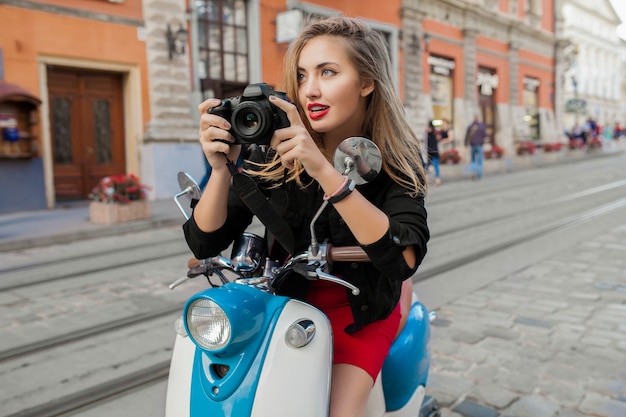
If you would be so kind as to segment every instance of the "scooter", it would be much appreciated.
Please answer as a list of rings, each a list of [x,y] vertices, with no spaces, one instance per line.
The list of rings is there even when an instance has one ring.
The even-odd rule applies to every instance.
[[[176,337],[171,363],[166,396],[166,417],[297,417],[328,417],[331,382],[333,336],[329,320],[320,310],[304,302],[275,294],[273,282],[295,272],[312,279],[328,280],[347,287],[356,295],[360,291],[355,286],[329,273],[334,262],[368,262],[367,254],[359,247],[333,247],[326,242],[318,243],[314,231],[314,223],[326,206],[324,202],[311,222],[311,243],[307,251],[293,255],[283,266],[266,258],[266,241],[255,233],[245,232],[233,245],[230,258],[219,256],[207,259],[190,259],[188,275],[170,284],[171,290],[191,278],[205,276],[211,288],[193,295],[187,302],[175,325]],[[440,417],[440,408],[435,398],[424,395],[430,363],[430,321],[434,318],[413,292],[411,305],[371,392],[367,406],[367,417]],[[358,174],[357,164],[364,162],[379,173],[381,165],[380,152],[374,143],[364,138],[347,138],[334,156],[334,166],[358,184],[367,181]],[[185,173],[179,173],[180,192],[173,198],[185,217],[190,216],[179,201],[184,196],[190,197],[192,201],[199,199],[200,191],[194,180]]]

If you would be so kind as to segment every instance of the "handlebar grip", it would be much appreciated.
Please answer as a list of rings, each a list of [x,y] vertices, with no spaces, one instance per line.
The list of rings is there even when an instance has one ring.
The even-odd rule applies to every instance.
[[[191,258],[187,261],[187,265],[189,269],[191,269],[196,268],[200,266],[200,260],[199,260],[196,258]]]
[[[368,256],[362,248],[358,246],[354,246],[336,247],[329,246],[327,253],[327,257],[330,262],[371,262]]]

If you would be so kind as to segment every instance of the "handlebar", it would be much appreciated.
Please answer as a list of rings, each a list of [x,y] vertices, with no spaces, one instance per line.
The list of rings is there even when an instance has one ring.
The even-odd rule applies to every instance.
[[[371,262],[368,256],[362,248],[358,246],[352,246],[334,247],[329,245],[327,251],[327,256],[328,262]]]
[[[188,268],[191,269],[196,268],[200,266],[200,260],[194,257],[193,257],[189,259],[187,263]]]
[[[317,256],[313,256],[310,250],[299,254],[293,257],[278,269],[283,270],[291,268],[296,264],[302,262],[318,262],[322,261],[328,264],[326,268],[316,267],[315,274],[320,279],[332,281],[350,288],[355,295],[359,294],[359,289],[342,279],[329,274],[327,272],[334,262],[370,262],[368,255],[360,246],[348,246],[334,247],[325,243],[324,250],[318,252]],[[221,256],[218,256],[205,259],[190,258],[187,262],[189,270],[187,277],[178,280],[170,285],[170,289],[172,289],[187,279],[200,275],[205,275],[210,271],[219,273],[219,269],[224,269],[235,270],[231,264],[231,261]]]

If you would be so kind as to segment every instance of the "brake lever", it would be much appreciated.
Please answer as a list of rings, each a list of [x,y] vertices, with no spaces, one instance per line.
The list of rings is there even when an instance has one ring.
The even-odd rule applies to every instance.
[[[301,264],[294,265],[293,271],[301,275],[310,280],[320,279],[336,283],[345,287],[351,290],[352,294],[356,296],[360,294],[360,289],[347,281],[330,274],[324,272],[322,268],[326,265],[319,262],[313,262],[305,265]]]
[[[321,268],[317,268],[316,271],[317,276],[321,279],[339,284],[351,290],[352,294],[356,296],[360,294],[360,289],[352,284],[344,280],[329,274],[323,272]]]

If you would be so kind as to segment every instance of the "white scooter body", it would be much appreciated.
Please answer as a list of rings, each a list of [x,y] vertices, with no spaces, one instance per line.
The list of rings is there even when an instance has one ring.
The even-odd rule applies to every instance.
[[[202,417],[206,416],[251,417],[324,417],[328,415],[332,362],[332,333],[330,323],[321,311],[303,302],[263,293],[263,304],[270,297],[281,301],[268,303],[265,313],[254,313],[272,317],[263,322],[270,325],[264,329],[255,324],[252,331],[259,333],[259,348],[255,353],[255,343],[241,347],[232,357],[248,353],[253,354],[249,368],[245,368],[239,383],[227,393],[221,392],[224,388],[210,371],[214,363],[229,362],[228,354],[214,355],[198,346],[186,335],[177,335],[172,359],[167,392],[166,417]],[[373,388],[367,407],[367,417],[399,416],[419,416],[425,393],[424,387],[429,365],[428,345],[429,333],[429,319],[422,305],[414,299],[409,319],[403,331],[396,340],[384,367]],[[287,343],[285,336],[291,324],[307,319],[314,323],[315,332],[309,344],[295,349]],[[202,292],[199,296],[209,296],[221,304],[221,287]],[[235,306],[247,302],[235,296],[231,301]],[[248,294],[262,291],[244,286]],[[228,371],[235,374],[239,372],[238,365]],[[243,312],[238,308],[234,310],[246,315],[254,311]],[[400,357],[408,351],[413,352],[407,357]],[[234,286],[242,284],[228,284],[224,287]],[[388,375],[397,371],[399,375]],[[230,291],[229,296],[238,291]],[[228,372],[224,380],[229,378]]]

